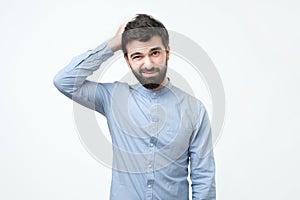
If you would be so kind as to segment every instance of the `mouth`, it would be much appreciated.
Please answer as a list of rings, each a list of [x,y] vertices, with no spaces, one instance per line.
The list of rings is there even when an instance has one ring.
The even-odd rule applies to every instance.
[[[159,73],[155,71],[149,71],[145,72],[142,72],[143,76],[148,77],[150,77],[155,76]]]

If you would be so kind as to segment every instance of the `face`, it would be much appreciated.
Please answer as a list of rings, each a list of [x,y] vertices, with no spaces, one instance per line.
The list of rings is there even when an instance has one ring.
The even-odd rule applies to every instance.
[[[167,69],[167,62],[169,58],[169,47],[166,49],[163,44],[161,38],[158,36],[153,36],[149,41],[143,42],[136,40],[130,41],[127,45],[127,53],[128,51],[127,57],[125,56],[126,61],[128,65],[137,79],[142,85],[148,89],[157,89],[163,86],[167,81],[166,75]]]

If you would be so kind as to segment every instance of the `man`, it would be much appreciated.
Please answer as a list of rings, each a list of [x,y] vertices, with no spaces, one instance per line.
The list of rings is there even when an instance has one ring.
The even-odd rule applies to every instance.
[[[215,167],[212,146],[210,124],[206,110],[200,101],[171,84],[170,79],[166,76],[167,70],[167,64],[170,56],[169,35],[163,24],[149,15],[139,14],[124,27],[120,27],[116,35],[110,40],[94,49],[74,58],[71,63],[59,72],[54,79],[54,84],[63,94],[77,102],[102,114],[106,117],[113,144],[113,164],[110,200],[142,200],[146,199],[177,200],[184,200],[189,199],[188,167],[190,166],[190,174],[193,200],[212,200],[216,198],[215,183]],[[86,80],[104,62],[116,52],[122,49],[125,60],[139,83],[134,85],[120,82],[108,83],[98,83]]]

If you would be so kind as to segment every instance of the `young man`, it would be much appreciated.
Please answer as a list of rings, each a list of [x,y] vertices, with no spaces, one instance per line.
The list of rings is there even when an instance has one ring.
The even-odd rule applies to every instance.
[[[168,32],[162,23],[148,15],[138,15],[124,27],[120,27],[116,35],[110,40],[94,49],[74,58],[71,63],[59,72],[54,79],[54,83],[58,90],[75,101],[104,115],[107,119],[113,145],[113,162],[111,190],[110,200],[142,200],[146,199],[177,200],[184,200],[189,199],[188,166],[190,166],[190,174],[193,200],[216,200],[215,181],[215,167],[212,146],[210,124],[206,110],[200,101],[171,84],[170,80],[166,75],[170,53]],[[121,82],[107,83],[98,83],[86,80],[102,63],[120,49],[123,50],[125,60],[139,82],[138,84],[130,85]]]

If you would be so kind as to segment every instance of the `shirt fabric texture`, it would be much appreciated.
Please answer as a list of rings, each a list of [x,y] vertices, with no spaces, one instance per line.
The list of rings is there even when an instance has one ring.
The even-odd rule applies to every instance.
[[[105,42],[96,48],[88,51],[76,57],[54,77],[54,83],[58,90],[71,99],[86,107],[95,110],[106,117],[112,141],[113,155],[112,178],[110,196],[110,200],[189,200],[189,183],[187,178],[190,173],[193,200],[216,200],[215,176],[215,165],[212,147],[210,122],[204,106],[201,101],[174,86],[170,81],[166,86],[158,90],[148,90],[139,83],[134,85],[120,82],[108,83],[99,83],[87,80],[90,75],[99,68],[101,64],[114,54]]]

